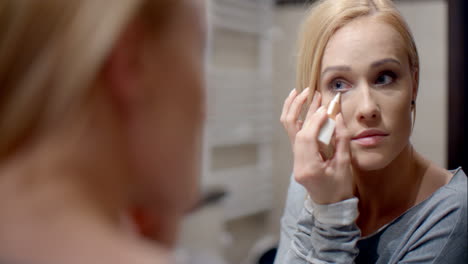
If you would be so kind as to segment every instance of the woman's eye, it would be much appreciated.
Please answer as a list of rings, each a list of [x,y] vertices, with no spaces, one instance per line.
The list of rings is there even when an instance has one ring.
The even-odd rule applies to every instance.
[[[385,72],[381,74],[376,78],[375,84],[379,86],[384,86],[393,83],[396,77],[396,76],[394,73],[390,72]]]
[[[335,79],[330,83],[329,88],[333,91],[339,91],[349,89],[351,86],[345,81],[341,79]]]

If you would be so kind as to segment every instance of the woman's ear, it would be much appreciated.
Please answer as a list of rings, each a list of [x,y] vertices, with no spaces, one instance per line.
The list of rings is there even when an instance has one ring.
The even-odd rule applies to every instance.
[[[142,81],[144,70],[143,71],[144,64],[142,61],[144,49],[145,34],[142,24],[134,20],[125,28],[117,39],[111,51],[103,68],[102,75],[102,79],[106,88],[117,104],[121,110],[128,111],[134,104],[138,102],[138,97],[141,97]]]

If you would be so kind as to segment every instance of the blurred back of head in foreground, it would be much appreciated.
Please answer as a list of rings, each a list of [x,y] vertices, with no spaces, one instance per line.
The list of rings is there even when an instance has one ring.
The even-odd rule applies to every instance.
[[[88,257],[97,263],[107,263],[118,257],[124,262],[145,255],[147,243],[142,239],[128,238],[128,232],[123,232],[122,219],[133,221],[128,212],[138,212],[151,222],[148,234],[158,243],[169,247],[173,244],[178,224],[184,213],[196,202],[201,131],[203,118],[204,93],[203,84],[203,5],[201,0],[87,0],[73,1],[51,0],[5,0],[0,3],[0,216],[0,260],[22,263],[72,263],[70,257],[81,263]]]

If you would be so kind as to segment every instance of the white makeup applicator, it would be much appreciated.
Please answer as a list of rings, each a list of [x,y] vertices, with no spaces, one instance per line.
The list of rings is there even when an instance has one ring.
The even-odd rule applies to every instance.
[[[336,120],[335,122],[336,117],[341,110],[341,105],[340,101],[341,97],[341,93],[339,91],[337,94],[328,105],[327,113],[328,117],[326,121],[320,130],[318,138],[319,143],[321,152],[324,156],[327,159],[331,158],[333,154],[333,148],[331,144],[331,140],[336,126]]]

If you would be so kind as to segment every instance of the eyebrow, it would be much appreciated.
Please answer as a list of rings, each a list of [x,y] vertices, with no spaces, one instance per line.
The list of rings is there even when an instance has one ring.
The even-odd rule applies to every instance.
[[[322,72],[322,76],[323,75],[328,72],[333,71],[351,71],[351,67],[349,66],[332,66],[325,68],[326,69]]]
[[[371,68],[374,68],[382,65],[388,63],[394,63],[401,66],[401,64],[398,60],[391,58],[385,58],[387,59],[383,59],[375,62],[371,64]]]
[[[386,59],[379,60],[371,64],[370,68],[375,68],[387,63],[393,63],[398,65],[402,65],[401,64],[398,60],[391,58],[384,58]],[[323,75],[326,73],[330,71],[351,71],[351,67],[346,65],[342,65],[338,66],[332,66],[325,68],[321,75]]]

